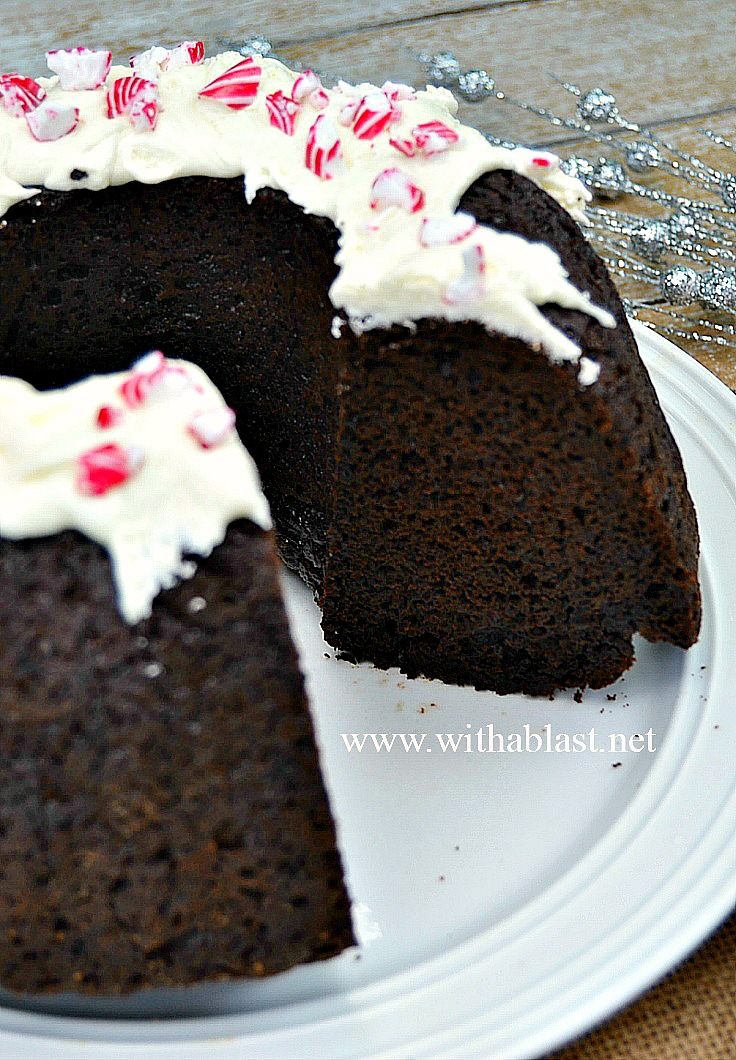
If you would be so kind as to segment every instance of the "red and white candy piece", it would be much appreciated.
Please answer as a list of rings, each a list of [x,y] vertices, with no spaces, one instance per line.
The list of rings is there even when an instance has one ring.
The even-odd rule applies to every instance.
[[[236,420],[235,412],[231,408],[219,407],[200,412],[188,423],[188,431],[196,440],[203,449],[211,449],[224,443],[233,432]]]
[[[405,173],[397,167],[390,167],[381,172],[372,184],[370,206],[373,210],[381,210],[391,207],[398,207],[409,213],[415,213],[423,208],[425,199],[423,191],[413,183]]]
[[[443,299],[446,303],[452,305],[457,304],[462,305],[474,302],[484,294],[483,278],[485,270],[485,258],[483,247],[478,244],[463,251],[462,259],[464,268],[462,275],[446,286]]]
[[[160,105],[156,83],[134,75],[115,80],[107,95],[107,109],[108,119],[124,115],[128,117],[136,131],[154,130],[157,121]]]
[[[425,247],[430,247],[456,244],[467,238],[478,226],[476,220],[472,215],[461,211],[448,218],[425,218],[420,229],[420,244]]]
[[[0,101],[6,110],[14,117],[22,117],[40,105],[47,95],[44,88],[34,79],[15,73],[0,75]]]
[[[289,136],[294,135],[296,115],[300,107],[299,103],[286,96],[281,90],[266,96],[266,105],[269,115],[270,124]]]
[[[383,91],[368,94],[361,99],[356,111],[352,127],[354,133],[358,139],[368,140],[373,139],[381,133],[391,121],[393,116],[393,110],[391,102]]]
[[[291,95],[293,100],[297,102],[302,102],[315,91],[322,88],[321,78],[312,69],[307,69],[297,76],[294,82]]]
[[[518,171],[533,178],[545,171],[553,172],[559,169],[560,157],[551,152],[540,150],[534,150],[524,147],[517,147],[512,150],[512,155]]]
[[[193,65],[197,65],[203,62],[205,53],[204,44],[202,41],[185,41],[180,43],[172,49],[170,51],[169,63],[167,69],[173,69],[184,66]]]
[[[413,157],[416,153],[416,146],[413,140],[405,138],[391,138],[388,143],[406,157]]]
[[[417,148],[427,157],[444,151],[459,141],[459,136],[456,131],[440,121],[433,121],[417,125],[412,131]]]
[[[36,141],[43,142],[55,141],[73,132],[79,122],[79,109],[70,105],[61,105],[47,100],[25,115],[26,121],[33,137]]]
[[[415,90],[411,87],[403,83],[397,83],[390,81],[386,81],[381,87],[381,89],[393,103],[415,100],[416,96]]]
[[[253,104],[256,98],[262,74],[262,68],[250,57],[249,56],[206,85],[198,94],[203,97],[223,103],[232,109],[243,109]]]
[[[95,90],[103,84],[109,73],[112,60],[112,52],[107,50],[95,50],[84,47],[54,50],[45,53],[49,69],[59,76],[61,88],[66,91],[81,90]]]
[[[202,41],[184,41],[172,48],[167,48],[157,45],[131,57],[130,65],[139,76],[150,79],[157,79],[161,72],[201,63],[204,58],[204,45]]]
[[[115,406],[106,405],[100,407],[95,418],[96,426],[102,429],[109,429],[119,425],[123,420],[125,415],[122,409]]]
[[[322,179],[327,180],[332,179],[344,170],[344,162],[340,140],[333,124],[325,115],[320,114],[310,128],[307,137],[305,159],[305,167]]]
[[[292,88],[292,99],[298,103],[307,102],[317,110],[323,110],[329,105],[329,97],[323,86],[319,75],[309,69],[297,76]]]
[[[135,408],[152,399],[159,400],[175,396],[191,388],[199,389],[182,366],[170,363],[161,351],[155,350],[136,361],[132,367],[130,375],[121,384],[119,391],[126,404],[131,408]]]
[[[105,495],[109,490],[122,485],[140,470],[144,462],[144,453],[136,446],[123,447],[113,443],[93,448],[80,455],[77,460],[77,472],[76,485],[78,490],[85,495],[97,497]]]
[[[339,123],[347,127],[352,125],[361,102],[358,98],[350,100],[341,107],[338,117]]]

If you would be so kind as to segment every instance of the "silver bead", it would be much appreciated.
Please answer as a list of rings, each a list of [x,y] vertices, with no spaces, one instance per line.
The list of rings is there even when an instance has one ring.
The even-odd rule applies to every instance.
[[[632,250],[646,260],[654,263],[659,262],[669,242],[669,229],[660,222],[654,221],[645,223],[639,228],[632,231],[629,238]]]
[[[685,210],[680,210],[669,217],[666,222],[670,232],[670,238],[673,244],[677,245],[680,241],[690,241],[697,237],[697,233],[696,222],[692,215]]]
[[[601,198],[613,200],[617,198],[627,189],[628,179],[622,165],[617,162],[601,157],[595,167],[589,185],[592,190]]]
[[[243,55],[247,57],[252,56],[267,56],[272,50],[272,46],[270,41],[261,35],[255,35],[245,39],[238,50]]]
[[[485,70],[477,69],[468,71],[460,74],[457,83],[458,93],[469,102],[477,102],[482,100],[493,93],[495,86],[495,82]]]
[[[577,105],[578,116],[582,121],[605,122],[613,120],[618,114],[618,109],[615,98],[612,94],[599,87],[581,96]]]
[[[694,269],[681,265],[677,265],[664,272],[660,278],[660,286],[661,292],[666,301],[674,305],[687,305],[697,300],[700,289],[700,276]]]
[[[444,52],[429,56],[427,63],[427,76],[429,81],[439,85],[454,84],[458,82],[461,71],[459,62],[451,52]]]
[[[721,197],[725,205],[730,209],[736,209],[736,177],[730,174],[726,174],[721,178],[720,185],[720,189]]]
[[[731,270],[727,270],[721,267],[713,267],[700,275],[698,298],[703,307],[720,310],[736,311],[736,274]]]
[[[647,169],[656,167],[660,165],[663,159],[662,155],[656,146],[650,142],[645,140],[635,142],[629,146],[626,152],[626,161],[629,168],[636,172],[645,172]]]
[[[566,175],[580,179],[584,185],[591,185],[595,171],[595,165],[587,159],[579,156],[572,156],[562,162],[560,167]]]

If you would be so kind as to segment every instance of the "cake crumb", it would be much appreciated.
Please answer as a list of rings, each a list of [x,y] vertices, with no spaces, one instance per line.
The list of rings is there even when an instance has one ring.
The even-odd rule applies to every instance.
[[[577,689],[573,696],[574,701],[578,704],[582,703],[583,699],[583,693],[582,689]]]
[[[607,700],[612,702],[616,701],[617,695],[616,693],[610,694],[607,693],[606,696]]]
[[[616,769],[617,768],[621,767],[623,763],[619,761],[617,762],[612,763],[612,768]]]

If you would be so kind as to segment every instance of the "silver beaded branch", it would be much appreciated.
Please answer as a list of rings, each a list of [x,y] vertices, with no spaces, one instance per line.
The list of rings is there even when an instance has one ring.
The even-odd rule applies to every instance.
[[[575,117],[564,117],[507,96],[484,69],[463,70],[452,52],[417,55],[431,83],[449,87],[470,104],[494,97],[540,117],[554,127],[571,131],[597,147],[592,158],[576,155],[563,161],[563,169],[581,180],[595,196],[585,233],[626,291],[634,287],[639,297],[624,297],[627,312],[667,335],[736,350],[736,175],[716,169],[621,115],[614,96],[601,87],[585,92],[569,82],[557,82],[576,98]],[[656,186],[657,171],[675,179],[682,193],[674,194]],[[708,129],[702,135],[714,144],[736,153],[736,144]],[[517,144],[486,135],[491,143],[512,147]],[[610,205],[623,199],[632,206],[630,211]],[[646,203],[646,216],[635,211]]]

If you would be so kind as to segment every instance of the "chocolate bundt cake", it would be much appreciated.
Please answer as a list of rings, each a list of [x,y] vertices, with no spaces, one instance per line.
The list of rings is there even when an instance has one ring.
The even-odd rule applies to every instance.
[[[119,371],[144,347],[200,362],[233,406],[248,409],[241,432],[260,469],[284,557],[313,588],[322,607],[325,638],[349,658],[497,691],[547,694],[562,686],[605,686],[632,663],[632,633],[686,647],[697,638],[700,616],[697,525],[679,456],[608,276],[576,226],[585,194],[549,153],[497,148],[455,119],[453,98],[443,89],[414,90],[396,84],[324,87],[311,71],[296,75],[277,61],[229,53],[205,59],[198,43],[134,56],[131,68],[111,67],[109,53],[78,49],[50,54],[56,77],[34,80],[13,74],[0,78],[0,185],[3,307],[0,311],[0,371],[22,375],[38,387],[57,387],[91,371]]]
[[[261,976],[334,955],[353,943],[349,905],[301,677],[282,602],[268,513],[252,464],[233,430],[233,416],[200,370],[154,353],[126,374],[96,378],[45,394],[13,378],[0,381],[0,986],[22,993],[78,992],[112,995],[152,986],[180,986],[221,978]]]

